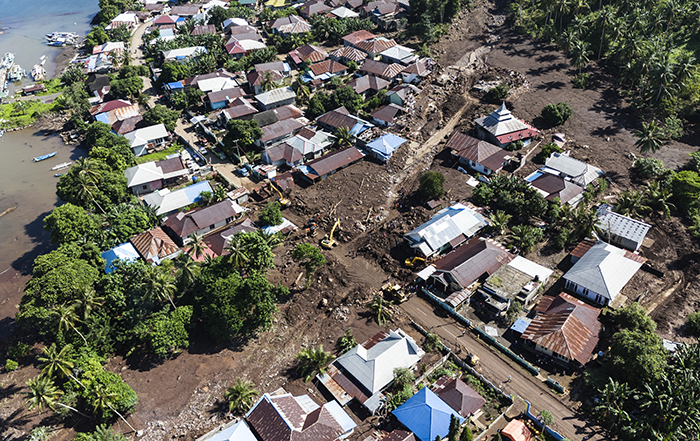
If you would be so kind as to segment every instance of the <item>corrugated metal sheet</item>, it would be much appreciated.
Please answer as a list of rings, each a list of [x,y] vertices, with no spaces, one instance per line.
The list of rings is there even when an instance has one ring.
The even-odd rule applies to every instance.
[[[600,313],[600,309],[595,308],[562,292],[558,297],[552,299],[547,309],[537,315],[522,335],[522,337],[570,360],[576,360],[584,366],[587,362],[598,343],[601,326],[597,319]]]
[[[491,239],[473,238],[447,255],[434,263],[438,271],[449,272],[455,280],[457,280],[463,288],[469,287],[473,283],[485,274],[491,275],[499,269],[503,265],[511,261],[514,257],[501,245]]]
[[[132,237],[130,241],[142,257],[147,261],[154,261],[158,262],[162,259],[179,252],[179,248],[162,229],[160,227],[141,233]]]
[[[392,39],[387,39],[380,37],[370,40],[365,40],[354,44],[355,47],[371,55],[373,54],[377,54],[397,45],[396,41]]]
[[[308,163],[306,165],[314,170],[319,176],[323,176],[362,159],[364,156],[355,146],[350,146],[343,149],[338,150]]]
[[[346,114],[342,113],[339,109],[335,109],[335,110],[328,112],[317,119],[318,122],[324,124],[329,127],[336,129],[343,127],[350,129],[356,124],[357,120],[353,118]]]
[[[300,130],[304,125],[299,122],[295,119],[286,119],[262,128],[262,134],[261,141],[264,143],[287,136],[291,136]]]
[[[359,30],[354,32],[343,37],[342,39],[352,45],[354,45],[360,42],[376,38],[376,36],[370,32],[365,30]]]
[[[451,378],[445,375],[438,380],[433,387],[433,390],[438,396],[441,399],[462,416],[466,418],[478,411],[486,402],[479,394],[459,378]]]
[[[336,74],[347,70],[347,66],[344,65],[336,61],[328,59],[310,66],[311,71],[317,76],[319,76],[325,73],[332,74]]]

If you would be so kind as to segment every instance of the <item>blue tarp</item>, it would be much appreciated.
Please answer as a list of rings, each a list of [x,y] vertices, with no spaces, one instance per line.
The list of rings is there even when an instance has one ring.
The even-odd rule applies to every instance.
[[[167,87],[172,90],[177,89],[183,89],[184,87],[182,83],[180,82],[170,82],[172,83],[167,83]]]
[[[349,133],[354,136],[357,136],[366,130],[372,127],[374,127],[375,126],[366,122],[362,122],[358,121],[352,128]]]
[[[465,419],[457,413],[428,388],[424,387],[420,391],[410,398],[402,405],[392,412],[400,422],[416,435],[422,441],[434,441],[438,435],[443,438],[448,435],[451,418],[452,414],[462,423]]]
[[[132,262],[138,259],[139,255],[137,251],[131,243],[126,242],[100,254],[106,261],[106,265],[105,272],[108,274],[112,273],[115,268],[114,264],[116,260],[124,262]]]
[[[104,112],[99,114],[98,114],[95,116],[95,120],[106,124],[111,125],[110,121],[109,120],[108,112]]]

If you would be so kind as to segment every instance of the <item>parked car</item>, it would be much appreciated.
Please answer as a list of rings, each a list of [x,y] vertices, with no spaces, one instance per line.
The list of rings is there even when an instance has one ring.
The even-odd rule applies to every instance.
[[[239,174],[243,177],[248,177],[250,174],[249,170],[247,168],[243,167],[237,170]]]

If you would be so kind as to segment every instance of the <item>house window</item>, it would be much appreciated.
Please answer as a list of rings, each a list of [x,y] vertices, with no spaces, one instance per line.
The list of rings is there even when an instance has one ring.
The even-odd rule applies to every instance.
[[[215,224],[211,224],[209,227],[209,229],[214,229],[215,228]]]
[[[148,185],[147,184],[143,184],[145,185],[142,185],[142,190],[146,190],[148,189]]]

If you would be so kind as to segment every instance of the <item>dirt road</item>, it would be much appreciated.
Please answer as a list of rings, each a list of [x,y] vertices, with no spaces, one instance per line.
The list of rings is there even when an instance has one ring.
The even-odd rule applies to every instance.
[[[132,64],[137,65],[147,65],[145,61],[145,57],[142,50],[143,40],[143,34],[150,24],[150,22],[141,24],[132,35],[131,45],[129,49],[132,53]],[[142,77],[144,86],[141,92],[145,94],[149,95],[149,106],[153,107],[156,103],[158,93],[157,92],[153,85],[150,77]]]
[[[508,394],[516,394],[531,402],[534,415],[543,410],[549,410],[554,418],[553,428],[572,440],[579,440],[586,436],[590,436],[590,440],[606,440],[600,427],[594,426],[579,417],[575,411],[566,404],[573,405],[566,397],[561,398],[553,394],[543,382],[544,378],[534,377],[525,371],[513,362],[479,340],[463,326],[450,317],[445,318],[445,311],[428,303],[420,297],[415,296],[400,306],[414,321],[429,331],[438,334],[445,345],[454,349],[458,345],[481,358],[477,370]],[[461,357],[467,355],[462,351]]]

